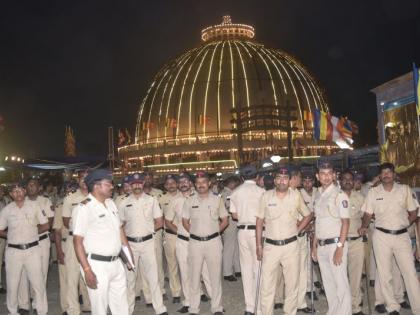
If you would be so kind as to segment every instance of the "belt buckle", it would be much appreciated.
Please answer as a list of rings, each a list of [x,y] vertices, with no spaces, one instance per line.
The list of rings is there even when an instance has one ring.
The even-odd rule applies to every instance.
[[[207,236],[206,236],[201,239],[204,241],[208,241],[209,237]]]
[[[28,249],[29,248],[27,244],[23,244],[22,246],[21,244],[21,248],[24,250]]]
[[[280,240],[276,242],[279,243],[277,244],[281,246],[285,245],[285,241],[284,240]]]
[[[320,240],[319,243],[320,246],[325,246],[325,241],[324,240]]]

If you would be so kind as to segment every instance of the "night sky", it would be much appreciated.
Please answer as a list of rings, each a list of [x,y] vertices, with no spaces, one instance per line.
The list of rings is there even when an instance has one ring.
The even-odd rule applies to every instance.
[[[305,65],[326,91],[332,114],[337,115],[345,114],[360,125],[359,146],[376,143],[376,104],[371,89],[395,77],[409,72],[413,61],[420,65],[420,0],[303,1],[299,0],[279,1],[182,1],[99,1],[3,1],[0,5],[0,114],[5,119],[5,130],[0,133],[0,156],[15,153],[28,157],[61,157],[64,153],[63,147],[65,125],[71,125],[75,132],[78,156],[105,156],[107,149],[107,126],[127,127],[134,133],[138,107],[155,74],[165,62],[200,44],[200,32],[203,27],[221,23],[222,15],[231,14],[233,22],[253,25],[256,30],[256,40],[269,47],[281,49],[293,55]]]

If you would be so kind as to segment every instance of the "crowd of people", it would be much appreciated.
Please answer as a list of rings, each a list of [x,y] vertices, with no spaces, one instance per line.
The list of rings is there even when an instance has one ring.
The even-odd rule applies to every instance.
[[[168,314],[165,303],[179,304],[178,313],[200,314],[200,302],[210,302],[212,314],[220,315],[225,312],[222,302],[222,281],[242,281],[245,315],[261,314],[268,315],[281,308],[286,315],[315,312],[314,302],[321,293],[327,297],[328,315],[362,315],[363,294],[378,313],[399,314],[400,308],[409,309],[416,315],[420,315],[420,280],[416,272],[416,259],[420,260],[419,243],[420,235],[419,202],[410,187],[397,182],[394,165],[387,163],[380,164],[378,176],[366,183],[361,175],[348,169],[338,174],[328,160],[319,161],[316,172],[302,171],[297,167],[280,166],[270,171],[259,172],[253,165],[244,166],[237,175],[230,175],[221,180],[202,171],[191,174],[184,172],[164,176],[162,190],[156,187],[153,175],[148,172],[127,175],[117,186],[110,172],[102,169],[82,170],[77,173],[77,180],[64,183],[60,194],[55,194],[51,184],[43,185],[36,176],[0,189],[0,259],[5,261],[6,287],[0,285],[0,294],[7,294],[7,308],[10,315],[27,314],[34,308],[38,315],[48,314],[47,280],[51,259],[58,262],[60,303],[63,315],[78,315],[88,310],[94,315],[105,315],[109,309],[113,315],[132,315],[138,302],[142,300],[159,315]],[[370,297],[368,286],[374,287],[375,296]],[[169,293],[165,287],[165,277],[169,283]]]

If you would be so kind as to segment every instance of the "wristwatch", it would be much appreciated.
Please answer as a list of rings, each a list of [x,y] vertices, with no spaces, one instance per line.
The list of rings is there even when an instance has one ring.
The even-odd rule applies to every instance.
[[[339,248],[343,247],[343,243],[339,242],[336,243],[336,244],[338,248]]]

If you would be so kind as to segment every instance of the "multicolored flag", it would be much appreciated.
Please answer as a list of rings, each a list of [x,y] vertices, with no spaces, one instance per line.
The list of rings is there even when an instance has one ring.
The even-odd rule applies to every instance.
[[[333,126],[331,122],[331,115],[328,113],[321,111],[317,109],[313,111],[314,117],[314,138],[317,140],[323,140],[332,141],[333,139]]]
[[[420,116],[420,82],[419,78],[420,74],[419,70],[416,66],[414,62],[413,65],[413,73],[414,91],[414,96],[415,98],[417,115]]]

